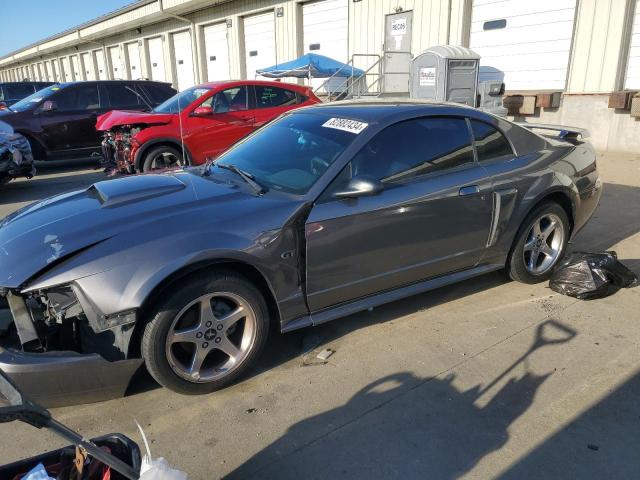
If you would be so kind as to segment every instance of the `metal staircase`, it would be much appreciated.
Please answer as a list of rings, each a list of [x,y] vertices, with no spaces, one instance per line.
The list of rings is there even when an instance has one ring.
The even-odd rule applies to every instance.
[[[382,95],[384,84],[384,75],[382,71],[382,57],[378,54],[354,54],[346,65],[351,67],[351,76],[344,77],[345,69],[343,69],[328,78],[314,90],[314,93],[325,102],[357,98],[378,97]],[[356,69],[363,70],[355,66],[356,60],[373,59],[373,62],[360,74],[356,73]]]

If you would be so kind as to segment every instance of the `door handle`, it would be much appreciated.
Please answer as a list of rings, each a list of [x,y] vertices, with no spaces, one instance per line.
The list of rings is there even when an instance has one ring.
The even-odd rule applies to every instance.
[[[478,185],[468,185],[470,186],[465,186],[460,188],[459,192],[459,196],[465,196],[479,193],[480,189],[479,189]]]

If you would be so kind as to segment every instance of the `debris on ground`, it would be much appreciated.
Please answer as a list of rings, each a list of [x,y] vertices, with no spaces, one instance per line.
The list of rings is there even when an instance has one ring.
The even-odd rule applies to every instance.
[[[615,251],[600,253],[575,252],[564,261],[553,274],[549,282],[549,287],[556,292],[583,300],[602,298],[612,295],[622,288],[628,288],[637,282],[637,276],[618,260]]]
[[[323,365],[327,364],[329,357],[335,353],[335,350],[325,348],[315,355],[311,352],[303,357],[303,361],[301,366],[306,367],[306,366]]]
[[[334,352],[333,350],[329,349],[324,349],[315,357],[323,361],[327,361],[327,360]]]

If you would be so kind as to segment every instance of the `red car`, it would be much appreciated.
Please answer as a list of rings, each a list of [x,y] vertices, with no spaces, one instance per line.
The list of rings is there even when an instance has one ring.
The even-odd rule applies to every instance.
[[[216,157],[240,139],[288,110],[321,102],[309,87],[278,82],[262,81],[226,81],[206,83],[183,91],[146,113],[114,110],[98,117],[96,129],[105,133],[102,149],[107,171],[124,173],[147,172],[152,170],[204,163],[207,159]]]

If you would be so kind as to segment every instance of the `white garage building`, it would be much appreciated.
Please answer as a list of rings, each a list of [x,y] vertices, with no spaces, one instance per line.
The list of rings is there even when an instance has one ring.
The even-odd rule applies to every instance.
[[[533,95],[562,91],[560,107],[554,108],[536,108],[527,121],[570,124],[590,128],[597,149],[640,152],[640,124],[628,109],[609,108],[609,94],[627,89],[640,89],[640,0],[379,0],[140,0],[121,9],[0,58],[0,81],[14,81],[24,79],[60,81],[148,78],[172,83],[176,88],[183,89],[201,82],[234,78],[256,78],[256,69],[291,60],[307,52],[319,53],[370,71],[369,83],[377,76],[384,79],[385,53],[396,38],[385,30],[388,15],[400,15],[407,20],[406,55],[413,56],[436,44],[465,45],[481,55],[481,64],[503,72],[508,94]]]

